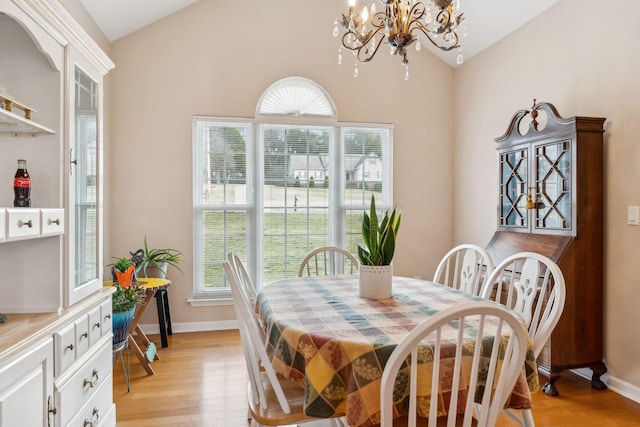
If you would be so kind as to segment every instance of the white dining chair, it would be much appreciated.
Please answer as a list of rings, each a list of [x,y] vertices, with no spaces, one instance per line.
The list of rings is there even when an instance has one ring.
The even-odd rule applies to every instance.
[[[238,323],[249,378],[248,395],[249,412],[254,426],[280,426],[321,420],[316,418],[305,415],[303,409],[305,393],[302,387],[276,373],[265,350],[264,334],[255,314],[254,306],[250,299],[245,286],[241,285],[241,281],[229,259],[223,263],[231,287],[234,303],[234,307]],[[337,426],[342,425],[335,419],[326,419],[326,423],[330,426]]]
[[[482,248],[476,245],[470,244],[462,244],[453,248],[443,257],[438,266],[434,275],[433,282],[441,284],[445,286],[457,289],[473,295],[478,296],[482,287],[483,282],[493,269],[493,263],[488,253]]]
[[[383,371],[381,383],[381,427],[391,427],[395,423],[405,426],[415,427],[419,419],[420,425],[437,426],[440,414],[440,422],[445,421],[448,426],[462,425],[493,426],[523,369],[529,340],[523,322],[516,314],[502,306],[489,301],[477,301],[450,307],[437,313],[416,326],[396,347],[387,361]],[[451,340],[442,339],[445,330],[455,330],[455,356],[452,373],[440,372],[441,368],[450,365],[447,359],[451,357],[448,351],[441,351],[444,345],[450,346]],[[424,371],[418,365],[431,362],[433,368],[431,375],[424,374],[431,380],[418,386],[418,372]],[[407,416],[398,416],[393,409],[399,404],[409,409]],[[428,412],[428,422],[418,416],[417,409],[419,405]],[[432,398],[418,403],[418,390],[423,396],[426,390]],[[444,404],[442,393],[449,395],[448,407]],[[475,401],[479,398],[481,404],[476,407]],[[478,383],[484,378],[485,384]]]
[[[239,285],[243,287],[252,304],[256,304],[257,294],[257,289],[253,281],[249,275],[241,259],[233,251],[227,252],[227,260],[230,264],[236,274],[237,279]]]
[[[511,308],[522,316],[527,326],[535,357],[539,356],[561,316],[565,304],[566,294],[566,289],[564,277],[558,265],[551,259],[541,254],[530,252],[519,252],[508,257],[498,264],[489,276],[482,289],[480,296],[485,299],[497,301]],[[533,417],[530,409],[522,409],[519,417],[512,410],[504,410],[508,415],[522,425],[528,427],[534,427]]]
[[[359,264],[354,255],[342,248],[334,246],[325,246],[313,250],[305,257],[300,266],[298,272],[298,277],[311,276],[341,274],[348,274],[353,275],[358,274]]]

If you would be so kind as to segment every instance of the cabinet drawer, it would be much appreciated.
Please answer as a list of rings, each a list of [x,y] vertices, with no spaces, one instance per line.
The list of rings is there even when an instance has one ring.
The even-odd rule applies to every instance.
[[[103,386],[105,382],[109,382],[108,399],[107,405],[103,406],[98,405],[99,415],[106,414],[106,408],[112,400],[112,393],[111,389],[112,377],[112,359],[111,342],[105,342],[104,344],[89,361],[82,366],[56,393],[56,400],[60,418],[60,425],[64,426],[68,424],[70,420],[78,415],[83,405],[93,399],[94,394],[105,393]],[[79,425],[82,426],[82,420],[91,418],[93,406],[91,406],[90,411],[82,416]],[[94,426],[100,423],[95,421]]]
[[[89,348],[90,343],[89,340],[89,331],[88,314],[80,317],[74,323],[75,330],[76,354],[76,359],[79,359]]]
[[[47,236],[58,235],[63,234],[64,230],[64,209],[41,209],[41,236]]]
[[[76,358],[75,327],[73,323],[66,326],[60,330],[54,333],[54,341],[55,355],[54,359],[55,363],[55,376],[58,377],[68,369],[74,362]]]
[[[105,301],[100,305],[102,322],[102,337],[108,333],[112,330],[112,299],[110,298]]]
[[[6,209],[2,208],[0,208],[0,242],[4,242],[6,239],[6,228],[7,230],[6,223],[7,219],[6,218]]]
[[[101,316],[101,306],[97,306],[88,312],[89,328],[89,345],[91,346],[95,345],[102,336],[103,336],[102,331],[103,326]]]
[[[38,209],[22,208],[7,208],[7,240],[17,240],[38,237],[40,233],[40,213]]]
[[[60,425],[69,427],[108,426],[113,427],[115,424],[115,406],[112,400],[112,377],[110,374],[91,398],[80,410],[72,420],[68,423]]]
[[[107,413],[100,417],[100,423],[96,426],[99,427],[112,427],[116,426],[116,408],[115,404],[112,404],[108,410]]]

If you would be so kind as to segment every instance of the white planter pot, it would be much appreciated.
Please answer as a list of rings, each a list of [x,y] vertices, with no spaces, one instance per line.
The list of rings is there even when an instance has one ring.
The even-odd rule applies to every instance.
[[[390,298],[392,293],[392,283],[393,269],[392,265],[380,266],[359,265],[359,294],[361,297],[375,299],[381,299]]]
[[[147,266],[146,271],[146,275],[144,269],[140,271],[140,276],[144,277],[153,278],[163,278],[161,279],[167,278],[167,271],[168,263],[159,263],[159,268],[152,265]]]

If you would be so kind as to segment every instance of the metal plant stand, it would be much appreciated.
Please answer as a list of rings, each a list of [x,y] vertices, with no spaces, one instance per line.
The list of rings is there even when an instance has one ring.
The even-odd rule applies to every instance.
[[[113,345],[112,349],[113,359],[113,364],[115,367],[116,358],[119,354],[125,380],[127,388],[127,392],[130,392],[130,371],[129,356],[128,341],[128,337],[122,341]],[[123,352],[126,353],[126,367],[124,361]]]

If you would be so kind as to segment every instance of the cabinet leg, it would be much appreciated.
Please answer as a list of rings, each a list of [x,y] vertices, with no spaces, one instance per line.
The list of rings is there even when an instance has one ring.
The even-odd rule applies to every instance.
[[[543,386],[542,390],[545,395],[552,396],[557,396],[559,393],[555,385],[555,382],[563,375],[563,371],[558,371],[560,372],[551,372],[549,375],[549,382]]]
[[[606,390],[607,388],[606,384],[599,378],[607,371],[607,366],[603,363],[599,364],[591,367],[593,373],[591,381],[591,385],[593,389],[600,390]]]

